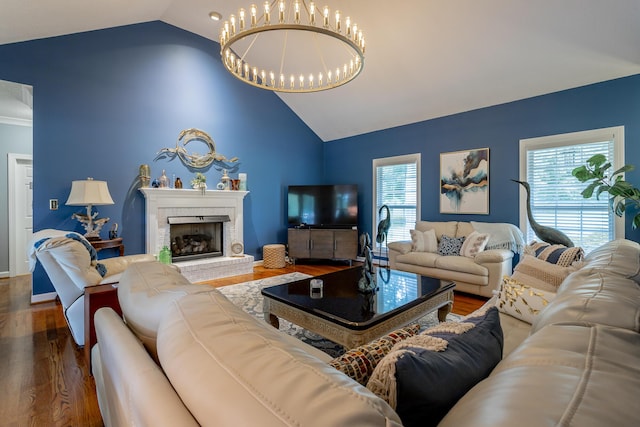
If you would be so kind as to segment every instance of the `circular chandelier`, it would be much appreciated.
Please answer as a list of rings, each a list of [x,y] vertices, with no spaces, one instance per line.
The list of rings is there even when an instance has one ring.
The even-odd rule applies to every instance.
[[[253,3],[247,11],[242,7],[236,15],[231,15],[223,24],[220,32],[221,58],[226,69],[234,76],[244,82],[256,87],[277,92],[300,93],[316,92],[343,86],[361,73],[364,63],[365,40],[362,32],[349,16],[344,18],[338,9],[332,13],[328,6],[318,9],[313,1],[297,0],[273,0],[264,2],[262,11]]]

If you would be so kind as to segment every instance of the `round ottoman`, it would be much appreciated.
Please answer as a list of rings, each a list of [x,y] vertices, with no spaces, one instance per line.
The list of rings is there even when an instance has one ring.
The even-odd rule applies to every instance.
[[[284,268],[286,264],[285,259],[285,245],[281,244],[271,244],[263,246],[263,266],[266,268]]]

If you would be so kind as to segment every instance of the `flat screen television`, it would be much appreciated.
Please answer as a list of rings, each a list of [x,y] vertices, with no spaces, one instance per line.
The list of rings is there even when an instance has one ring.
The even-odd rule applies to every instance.
[[[292,227],[327,228],[350,228],[356,226],[358,222],[357,185],[353,184],[346,185],[293,185],[288,187],[288,224]]]

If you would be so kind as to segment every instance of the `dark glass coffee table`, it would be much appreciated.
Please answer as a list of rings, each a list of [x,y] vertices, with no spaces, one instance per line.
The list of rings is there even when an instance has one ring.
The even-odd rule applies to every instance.
[[[377,291],[373,293],[363,293],[358,290],[358,283],[362,274],[362,266],[358,266],[327,274],[262,289],[265,317],[274,327],[279,328],[279,318],[285,319],[304,328],[342,345],[348,349],[361,345],[408,324],[437,309],[439,321],[444,321],[452,306],[454,283],[403,271],[380,269],[375,272]],[[323,283],[322,292],[311,292],[311,279],[321,279]]]

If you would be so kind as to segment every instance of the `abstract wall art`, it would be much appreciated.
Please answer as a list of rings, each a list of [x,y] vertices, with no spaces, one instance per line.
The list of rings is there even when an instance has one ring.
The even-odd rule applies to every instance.
[[[441,153],[440,158],[440,213],[467,214],[489,214],[489,148],[482,148],[455,152]]]

